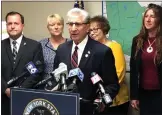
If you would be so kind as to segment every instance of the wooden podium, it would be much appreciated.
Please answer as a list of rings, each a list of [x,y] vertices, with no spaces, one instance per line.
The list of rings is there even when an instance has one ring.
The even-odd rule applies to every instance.
[[[12,88],[11,91],[11,115],[80,115],[80,107],[79,94],[73,93],[54,92],[49,92],[42,90],[28,89],[24,89]]]

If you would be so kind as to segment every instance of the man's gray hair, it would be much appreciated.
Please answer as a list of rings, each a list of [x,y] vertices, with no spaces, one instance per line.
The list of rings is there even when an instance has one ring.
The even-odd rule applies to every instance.
[[[90,19],[89,13],[86,11],[82,9],[78,8],[72,8],[72,9],[68,11],[67,15],[68,19],[73,15],[71,14],[76,14],[80,15],[84,17],[84,23],[89,23]]]

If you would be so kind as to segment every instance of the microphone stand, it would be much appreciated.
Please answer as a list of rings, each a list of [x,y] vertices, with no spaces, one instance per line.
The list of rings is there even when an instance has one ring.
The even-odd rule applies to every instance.
[[[67,92],[67,91],[66,78],[65,80],[66,75],[63,73],[64,74],[60,74],[61,80],[61,91],[63,92]]]
[[[99,96],[96,100],[95,99],[93,104],[95,105],[95,107],[93,111],[93,115],[95,115],[95,113],[100,113],[102,102],[102,94],[99,90]]]

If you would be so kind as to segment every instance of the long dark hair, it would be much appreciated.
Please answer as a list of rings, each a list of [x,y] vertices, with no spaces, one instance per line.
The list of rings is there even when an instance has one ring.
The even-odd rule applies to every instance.
[[[156,35],[156,42],[155,40],[156,47],[156,51],[154,59],[155,64],[160,64],[162,61],[162,7],[158,5],[154,4],[153,5],[152,3],[148,5],[148,7],[145,12],[143,18],[142,26],[140,32],[137,36],[137,41],[136,39],[137,44],[136,48],[135,57],[136,57],[139,51],[140,50],[141,50],[143,46],[144,40],[146,40],[148,36],[148,32],[146,28],[145,27],[144,22],[145,16],[148,10],[152,9],[154,13],[156,18],[157,18],[157,23],[158,27]]]

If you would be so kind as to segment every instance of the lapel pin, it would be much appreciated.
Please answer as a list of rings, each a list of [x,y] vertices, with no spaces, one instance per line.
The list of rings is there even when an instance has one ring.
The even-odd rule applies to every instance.
[[[85,54],[85,57],[88,57],[88,54]]]
[[[88,51],[88,54],[90,54],[90,51]]]
[[[26,42],[23,44],[26,45]]]

